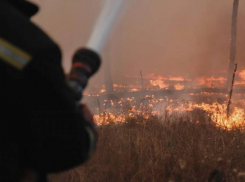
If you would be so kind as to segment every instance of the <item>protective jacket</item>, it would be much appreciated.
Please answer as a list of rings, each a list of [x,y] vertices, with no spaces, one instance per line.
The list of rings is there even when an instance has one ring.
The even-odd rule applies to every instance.
[[[1,106],[0,115],[0,136],[2,149],[0,151],[0,181],[17,181],[26,169],[33,169],[44,172],[55,172],[68,169],[78,165],[89,159],[94,150],[96,142],[96,133],[92,125],[84,119],[82,112],[76,108],[76,100],[73,92],[66,83],[66,78],[61,65],[61,52],[58,46],[40,29],[30,21],[30,17],[38,11],[38,7],[28,2],[20,0],[0,0],[0,102]]]

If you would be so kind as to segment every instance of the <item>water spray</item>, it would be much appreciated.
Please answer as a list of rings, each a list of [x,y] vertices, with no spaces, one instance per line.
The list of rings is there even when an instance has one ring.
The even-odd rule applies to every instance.
[[[94,52],[100,53],[103,47],[107,41],[114,25],[119,16],[124,4],[125,0],[107,0],[105,4],[104,9],[102,10],[100,15],[94,27],[93,31],[89,40],[86,47],[90,49],[96,51]]]

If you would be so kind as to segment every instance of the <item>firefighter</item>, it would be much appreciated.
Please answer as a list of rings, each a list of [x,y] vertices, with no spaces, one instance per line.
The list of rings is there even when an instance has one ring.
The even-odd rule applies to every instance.
[[[61,65],[61,52],[58,45],[51,39],[40,29],[30,21],[30,18],[38,12],[38,7],[32,3],[22,0],[0,0],[0,101],[1,105],[0,118],[0,136],[1,140],[0,161],[0,181],[9,182],[13,182],[22,181],[28,178],[26,175],[28,171],[32,171],[33,180],[46,181],[46,174],[66,170],[82,164],[90,158],[95,149],[97,138],[96,125],[94,124],[92,116],[84,105],[77,106],[76,95],[68,85],[66,81],[67,80]],[[99,61],[100,57],[94,52],[88,50],[91,59]]]

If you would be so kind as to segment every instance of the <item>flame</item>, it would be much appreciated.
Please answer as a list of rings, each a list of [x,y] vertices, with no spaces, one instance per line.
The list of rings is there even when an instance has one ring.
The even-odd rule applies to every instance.
[[[245,80],[245,70],[241,70],[243,71],[239,72],[239,74],[238,74],[241,79]]]
[[[112,100],[104,100],[104,105],[107,103],[111,104],[111,106],[116,108],[119,106],[124,107],[127,101],[131,104],[128,110],[123,111],[119,109],[120,110],[114,109],[109,111],[107,110],[101,114],[94,115],[94,118],[99,125],[112,123],[118,123],[125,122],[127,118],[134,118],[139,115],[146,119],[153,115],[154,116],[161,116],[160,113],[162,111],[154,110],[154,109],[157,104],[168,103],[166,107],[167,108],[163,108],[163,112],[167,110],[168,116],[182,114],[194,111],[195,109],[199,109],[205,112],[210,118],[213,123],[218,127],[225,129],[230,130],[234,128],[241,128],[245,127],[245,110],[241,107],[245,107],[245,100],[234,101],[233,104],[238,105],[240,104],[240,107],[236,106],[231,109],[229,116],[227,114],[227,104],[225,103],[221,104],[217,102],[210,103],[202,103],[198,104],[192,101],[184,102],[177,100],[170,99],[166,97],[165,99],[161,98],[157,98],[153,95],[146,95],[143,101],[140,105],[140,107],[136,107],[136,100],[134,97],[122,98],[119,101],[115,102]],[[194,123],[200,123],[200,120],[195,120]]]
[[[183,81],[186,80],[182,77],[171,77],[170,75],[169,80],[176,81]]]
[[[129,92],[136,92],[141,91],[139,89],[135,88],[131,89],[130,88]]]
[[[169,114],[173,114],[175,112],[181,112],[192,111],[196,108],[198,108],[202,110],[207,112],[211,118],[211,120],[215,123],[217,127],[221,127],[221,128],[230,130],[237,127],[237,128],[244,127],[245,127],[245,114],[244,109],[236,107],[235,106],[232,112],[228,117],[227,114],[227,105],[225,104],[220,104],[216,102],[209,104],[205,103],[197,104],[190,102],[186,104],[180,104],[175,108],[171,107],[173,106],[168,106],[167,110],[169,111]]]
[[[235,80],[234,85],[245,85],[245,81],[236,81]]]
[[[169,93],[174,93],[173,89],[177,90],[201,88],[220,88],[224,89],[226,84],[226,77],[215,77],[213,76],[209,77],[205,76],[191,79],[178,76],[172,76],[164,77],[160,75],[157,76],[153,74],[145,75],[143,81],[144,89],[142,89],[141,78],[139,75],[134,77],[127,75],[128,78],[135,78],[133,79],[128,79],[132,82],[126,85],[120,84],[113,84],[114,90],[117,92],[127,92],[130,94],[122,98],[117,98],[110,100],[103,100],[101,106],[105,108],[102,114],[98,108],[94,117],[99,125],[103,124],[127,122],[127,118],[134,118],[140,115],[142,119],[146,119],[152,116],[162,116],[163,113],[167,114],[173,118],[175,117],[175,114],[189,114],[196,109],[202,110],[207,117],[211,120],[214,125],[221,128],[230,130],[237,127],[245,127],[245,100],[242,100],[245,94],[234,92],[232,96],[233,99],[232,106],[229,116],[227,114],[227,104],[223,101],[228,99],[228,93],[213,93],[216,91],[210,92],[200,92],[200,89],[195,90],[191,93],[185,92],[183,98],[194,100],[185,102],[170,95],[169,97],[160,95],[161,91],[157,92],[156,96],[152,95],[152,90],[166,89],[170,90]],[[233,87],[238,88],[245,86],[245,70],[241,70],[236,78],[234,85],[240,87]],[[106,92],[105,85],[100,86],[96,86],[96,90],[91,93],[84,94],[89,97],[103,95],[102,93]],[[203,121],[195,118],[192,122],[199,124]],[[140,92],[140,94],[136,93],[131,92]],[[141,95],[144,93],[149,95]],[[204,102],[200,104],[200,100]],[[215,99],[220,102],[215,102]],[[194,101],[195,97],[198,99]],[[200,99],[205,98],[204,101]],[[198,100],[198,103],[194,102]],[[92,105],[96,107],[96,104]]]
[[[150,80],[150,83],[152,86],[160,88],[161,89],[170,87],[169,86],[169,84],[165,84],[163,80],[162,79],[159,79],[155,80]]]
[[[216,78],[212,76],[213,77],[199,77],[195,79],[196,83],[201,86],[205,86],[209,88],[217,87],[221,87],[225,84],[227,79],[223,77],[220,77]]]
[[[130,98],[128,96],[127,100],[130,101],[134,100],[134,97]]]
[[[107,91],[105,89],[101,89],[100,93],[103,93]]]
[[[182,84],[181,84],[177,83],[179,84],[174,85],[174,88],[177,90],[182,90],[186,87]]]
[[[125,86],[120,84],[113,84],[113,87],[116,88],[125,88]]]
[[[210,76],[211,77],[206,76],[194,78],[185,78],[181,76],[172,76],[164,77],[160,75],[156,75],[153,73],[147,75],[143,77],[144,83],[144,89],[146,90],[150,90],[158,88],[159,89],[174,90],[172,89],[178,90],[183,89],[183,86],[180,87],[180,85],[183,85],[183,81],[186,89],[194,89],[206,87],[207,88],[225,88],[226,84],[227,78],[222,76],[218,77]],[[138,75],[139,76],[133,76],[125,75],[125,77],[130,78],[134,78],[132,79],[134,83],[127,84],[126,86],[114,84],[114,88],[124,88],[123,92],[124,91],[134,92],[135,91],[131,89],[140,89],[136,91],[140,91],[141,88],[142,90],[142,85],[140,79],[142,78]],[[237,86],[242,87],[240,86],[245,86],[245,70],[241,70],[243,71],[239,72],[239,77],[236,77],[236,79],[234,85]],[[238,79],[243,79],[241,80],[236,80]],[[115,91],[119,91],[118,89]]]
[[[209,104],[205,103],[197,104],[193,102],[183,103],[179,103],[176,101],[170,100],[170,105],[166,109],[166,110],[170,116],[174,114],[190,112],[197,108],[202,110],[206,112],[216,126],[225,129],[230,130],[234,128],[238,128],[245,127],[245,112],[243,108],[234,107],[229,116],[227,116],[227,104],[220,104],[216,102]],[[102,114],[93,116],[98,125],[105,124],[109,124],[110,122],[117,123],[125,122],[127,118],[134,118],[138,116],[136,115],[140,115],[146,119],[153,115],[158,116],[159,112],[151,110],[147,110],[141,103],[140,109],[137,109],[136,106],[132,106],[131,109],[124,113],[120,112],[119,113],[107,112],[107,111]],[[154,108],[154,105],[161,101],[160,100],[156,101],[158,99],[154,99],[148,104],[148,108],[150,109]],[[128,101],[132,102],[135,98],[127,98]],[[117,103],[121,105],[124,101],[123,99]],[[200,121],[195,121],[196,123],[200,123]],[[115,104],[111,101],[112,105]],[[176,105],[177,102],[177,107]]]

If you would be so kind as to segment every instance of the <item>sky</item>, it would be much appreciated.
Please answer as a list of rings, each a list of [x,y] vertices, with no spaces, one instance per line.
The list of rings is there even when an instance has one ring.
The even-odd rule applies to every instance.
[[[110,64],[113,82],[126,84],[124,75],[139,76],[141,70],[144,76],[154,72],[155,75],[170,76],[182,76],[189,78],[204,76],[224,76],[228,67],[231,31],[231,20],[233,0],[127,0],[127,4],[115,26],[108,42],[105,46],[101,55],[103,62],[101,69],[92,79],[91,84],[104,83],[104,73],[108,64]],[[60,45],[63,55],[62,65],[66,74],[70,70],[72,54],[79,48],[85,46],[90,36],[95,22],[103,6],[104,0],[31,0],[40,6],[40,12],[31,20],[48,33],[52,39]],[[241,1],[239,6],[238,19],[237,58],[238,70],[245,67],[245,27],[244,23],[245,19],[245,2]]]

